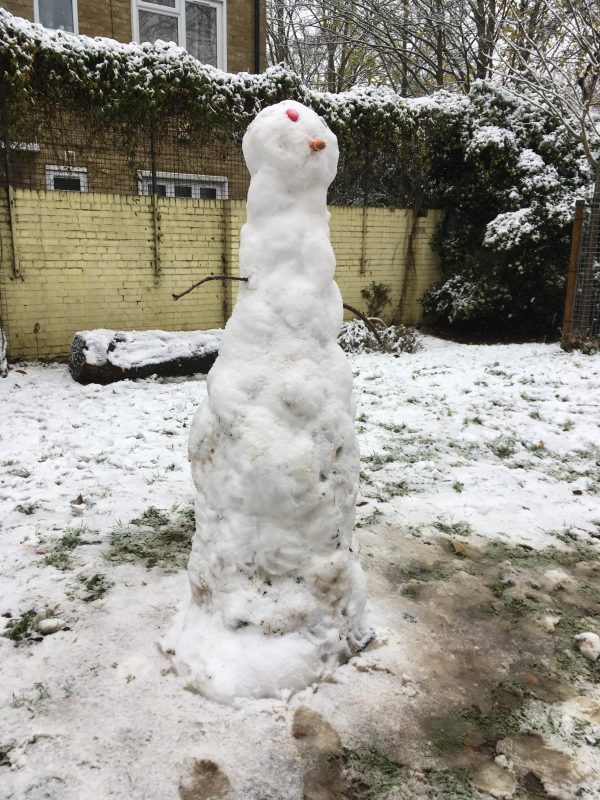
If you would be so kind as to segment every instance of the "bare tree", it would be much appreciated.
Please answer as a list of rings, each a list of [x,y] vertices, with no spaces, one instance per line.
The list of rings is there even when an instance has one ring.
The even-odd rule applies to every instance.
[[[335,91],[346,89],[354,83],[385,83],[405,96],[424,94],[441,87],[468,89],[473,79],[490,77],[494,69],[496,48],[503,29],[503,19],[514,0],[269,0],[269,50],[272,61],[283,61],[297,71],[310,85]],[[522,15],[526,17],[527,0],[519,0],[523,8]]]
[[[537,0],[535,24],[541,26],[543,17],[544,37],[535,36],[520,16],[508,22],[513,31],[505,39],[505,49],[500,55],[515,93],[522,94],[550,114],[576,142],[580,143],[595,177],[586,246],[583,259],[582,300],[583,307],[591,307],[590,296],[593,289],[594,264],[600,238],[600,6],[596,0]]]

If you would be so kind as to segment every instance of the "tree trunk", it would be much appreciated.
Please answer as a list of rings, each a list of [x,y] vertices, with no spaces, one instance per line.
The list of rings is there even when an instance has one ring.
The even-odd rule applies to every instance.
[[[168,333],[163,331],[125,332],[102,330],[98,331],[85,331],[75,334],[69,354],[69,371],[74,380],[82,384],[96,383],[105,385],[120,380],[144,378],[154,374],[163,377],[173,377],[207,373],[217,358],[221,331]]]

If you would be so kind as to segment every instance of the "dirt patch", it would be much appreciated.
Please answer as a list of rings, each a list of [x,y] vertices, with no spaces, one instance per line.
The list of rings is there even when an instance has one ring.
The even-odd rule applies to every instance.
[[[412,750],[420,756],[402,758],[408,751],[401,740],[371,749],[344,750],[346,798],[477,798],[494,796],[500,798],[573,797],[589,783],[590,772],[576,757],[548,744],[555,730],[553,715],[560,716],[562,705],[585,693],[600,680],[600,664],[585,659],[574,647],[574,633],[600,628],[600,590],[598,554],[593,546],[553,547],[543,550],[485,542],[470,535],[467,547],[446,535],[426,540],[408,536],[401,542],[402,558],[396,541],[381,569],[392,597],[397,597],[421,634],[414,656],[414,674],[419,676],[422,700],[415,709],[420,744]],[[582,730],[592,719],[582,713]],[[569,748],[577,750],[578,743],[571,739]]]
[[[182,800],[217,800],[226,797],[231,788],[230,782],[226,775],[214,761],[203,759],[191,759],[187,764],[179,784],[179,795]]]

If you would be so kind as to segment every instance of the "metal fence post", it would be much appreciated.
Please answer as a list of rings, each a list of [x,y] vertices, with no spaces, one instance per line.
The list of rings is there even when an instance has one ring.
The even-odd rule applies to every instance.
[[[576,203],[572,232],[570,253],[567,277],[566,293],[562,329],[562,343],[563,347],[568,345],[571,329],[575,298],[575,293],[580,252],[583,222],[584,217],[585,201],[580,199]]]

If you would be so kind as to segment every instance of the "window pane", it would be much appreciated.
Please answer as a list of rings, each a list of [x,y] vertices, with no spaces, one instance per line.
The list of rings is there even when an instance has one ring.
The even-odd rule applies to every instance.
[[[192,2],[186,2],[186,48],[189,53],[204,63],[217,66],[217,8]]]
[[[54,176],[53,185],[54,190],[81,191],[81,183],[80,178],[58,176]]]
[[[166,197],[167,195],[167,187],[165,184],[157,183],[156,186],[156,192],[157,196]],[[149,193],[152,194],[152,184],[150,183],[149,189]]]
[[[74,25],[72,0],[39,0],[39,11],[40,23],[46,27],[53,29],[58,29],[66,31],[74,32]]]
[[[175,197],[186,198],[192,198],[192,186],[188,185],[178,184],[176,183],[174,187],[174,193]]]
[[[176,8],[176,0],[143,0],[143,2],[171,8]]]
[[[199,199],[217,199],[217,189],[209,187],[200,187],[199,192]]]
[[[146,11],[139,9],[139,29],[141,42],[153,42],[159,39],[178,43],[178,22],[177,17]]]

